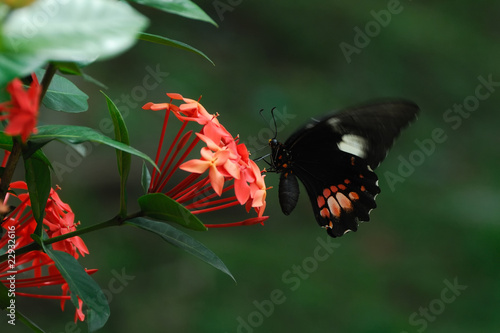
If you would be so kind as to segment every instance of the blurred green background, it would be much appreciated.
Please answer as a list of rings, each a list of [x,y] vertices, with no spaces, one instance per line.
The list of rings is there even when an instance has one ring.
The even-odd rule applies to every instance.
[[[414,100],[422,110],[418,121],[405,131],[377,172],[382,190],[369,223],[362,224],[358,231],[333,240],[332,253],[315,249],[328,240],[325,231],[318,228],[304,188],[296,210],[288,218],[280,212],[277,192],[279,175],[267,174],[269,220],[262,226],[210,230],[206,233],[186,231],[218,254],[236,278],[237,285],[229,277],[193,257],[163,242],[158,236],[126,227],[109,229],[83,237],[91,253],[81,261],[87,268],[100,268],[94,277],[110,296],[111,319],[101,332],[466,332],[497,332],[500,326],[500,268],[498,264],[500,200],[498,168],[500,80],[499,3],[485,0],[448,2],[416,1],[235,1],[197,1],[220,27],[137,7],[153,21],[148,31],[185,42],[205,52],[217,66],[192,53],[142,42],[117,59],[93,64],[86,72],[109,87],[105,91],[125,114],[133,146],[154,157],[163,114],[140,110],[144,102],[167,102],[165,92],[177,92],[196,99],[203,94],[202,103],[210,113],[220,112],[220,121],[254,150],[254,158],[269,152],[265,146],[272,132],[259,115],[259,110],[275,107],[286,116],[278,120],[281,141],[310,118],[326,112],[376,98],[397,97]],[[72,206],[83,226],[111,218],[118,209],[118,179],[113,152],[109,148],[93,146],[89,156],[53,181],[62,187],[61,198]],[[17,300],[24,313],[50,332],[86,332],[86,324],[72,325],[73,308],[70,303],[62,315],[56,301]],[[84,114],[70,115],[46,111],[40,121],[88,125],[97,128],[107,116],[105,100],[97,87],[78,78],[75,82],[90,96],[90,111]],[[136,209],[134,200],[140,193],[140,161],[136,159],[129,184],[131,212]],[[236,221],[247,218],[239,209],[203,220],[208,223]],[[63,164],[69,153],[64,145],[55,143],[46,150],[50,158]],[[162,72],[157,88],[147,90],[143,80],[152,69]],[[29,332],[19,323],[14,329],[1,320],[0,331]],[[442,129],[442,142],[429,144],[435,130]],[[347,58],[339,45],[358,47]],[[397,183],[388,182],[388,173],[401,176]],[[414,161],[410,170],[403,170],[402,161]],[[427,142],[427,153],[414,141]],[[368,27],[369,40],[358,35]],[[463,113],[453,112],[462,105]]]

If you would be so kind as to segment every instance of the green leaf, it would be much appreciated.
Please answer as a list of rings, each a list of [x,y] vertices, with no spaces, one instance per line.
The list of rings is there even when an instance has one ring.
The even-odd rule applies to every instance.
[[[138,201],[141,211],[147,216],[159,220],[177,223],[187,228],[200,231],[206,231],[207,229],[205,225],[194,215],[190,211],[180,204],[163,193],[151,193],[140,197]]]
[[[215,66],[214,62],[207,56],[202,52],[191,46],[182,42],[174,40],[161,36],[151,34],[147,33],[140,33],[138,37],[140,39],[146,41],[168,46],[172,46],[178,48],[192,52],[201,56],[208,60],[211,64]]]
[[[104,84],[91,76],[83,72],[78,63],[72,62],[53,62],[53,63],[60,72],[64,74],[82,76],[85,80],[94,84],[104,89],[105,89],[109,88]]]
[[[127,201],[126,184],[130,170],[131,160],[131,154],[117,149],[116,151],[117,157],[118,168],[120,176],[120,215],[125,217],[127,208]],[[113,101],[102,91],[100,92],[105,96],[109,112],[113,122],[115,135],[115,139],[120,142],[129,145],[130,143],[128,131],[123,118]]]
[[[182,16],[187,18],[204,21],[212,24],[217,27],[218,25],[198,6],[190,0],[130,0],[130,1],[162,10],[163,11]]]
[[[5,132],[0,132],[0,148],[2,149],[11,151],[12,150],[13,140],[12,136],[5,134]]]
[[[147,164],[143,162],[142,169],[141,180],[141,184],[145,194],[148,190],[150,185],[151,179],[151,175],[146,165]]]
[[[31,155],[31,158],[41,162],[42,163],[43,163],[49,168],[52,170],[54,170],[50,161],[40,148],[35,152],[35,153]]]
[[[39,68],[49,61],[69,61],[89,63],[99,59],[103,59],[118,55],[133,45],[136,41],[136,35],[145,29],[149,20],[129,5],[120,1],[88,0],[55,1],[47,0],[38,0],[31,5],[12,11],[3,24],[2,29],[2,38],[0,42],[0,86],[15,77],[22,77]],[[45,19],[42,24],[36,22],[36,17]]]
[[[235,279],[220,258],[214,253],[201,243],[185,233],[168,224],[156,221],[153,221],[146,218],[136,218],[131,220],[126,221],[125,224],[135,226],[155,233],[171,244],[178,247],[202,260],[228,275],[235,281]]]
[[[88,109],[88,105],[87,101],[89,96],[84,93],[75,85],[67,79],[58,75],[54,75],[42,103],[48,108],[57,111],[61,111],[73,113],[83,112]],[[40,82],[41,81],[46,70],[41,69],[35,72]]]
[[[76,75],[80,76],[83,74],[80,68],[77,63],[73,62],[69,62],[61,61],[59,62],[55,62],[53,63],[55,66],[61,73],[71,75]]]
[[[82,76],[86,81],[91,83],[99,87],[104,89],[108,89],[108,86],[107,86],[103,83],[99,81],[93,77],[85,73],[82,73]]]
[[[38,133],[31,136],[28,142],[30,143],[28,152],[32,152],[53,140],[64,140],[73,143],[81,143],[87,141],[98,142],[109,146],[132,154],[142,158],[152,164],[155,168],[159,169],[150,157],[132,147],[112,139],[90,128],[81,126],[59,125],[47,125],[38,127]]]
[[[42,244],[45,252],[54,262],[57,268],[67,283],[71,291],[71,299],[76,308],[79,308],[77,296],[87,305],[87,315],[86,319],[88,323],[89,331],[92,332],[103,327],[109,318],[110,312],[109,306],[105,295],[98,285],[86,272],[74,257],[65,252],[53,250]]]
[[[28,188],[31,204],[33,216],[37,224],[35,234],[40,236],[42,233],[43,218],[45,213],[45,208],[51,189],[51,175],[49,166],[43,161],[36,159],[33,156],[24,160],[25,170],[25,177]]]

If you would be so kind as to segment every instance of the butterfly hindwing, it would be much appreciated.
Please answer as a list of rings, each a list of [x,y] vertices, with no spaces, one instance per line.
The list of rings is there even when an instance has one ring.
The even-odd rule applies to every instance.
[[[334,237],[342,236],[348,231],[356,231],[359,221],[369,221],[369,212],[376,207],[375,198],[380,191],[376,174],[371,170],[364,160],[338,150],[337,163],[334,167],[325,165],[325,169],[312,174],[301,169],[296,174],[305,186],[314,211],[315,217],[319,225],[327,229],[328,234]]]
[[[397,136],[416,116],[418,108],[414,103],[403,101],[390,101],[377,103],[346,109],[334,114],[328,115],[301,128],[282,144],[272,139],[272,171],[281,172],[279,194],[282,211],[287,215],[293,210],[298,200],[299,189],[296,177],[304,184],[311,202],[317,222],[328,231],[329,235],[333,237],[341,236],[348,231],[357,231],[358,221],[368,221],[370,210],[376,207],[375,196],[380,192],[376,175],[373,171],[385,157]]]

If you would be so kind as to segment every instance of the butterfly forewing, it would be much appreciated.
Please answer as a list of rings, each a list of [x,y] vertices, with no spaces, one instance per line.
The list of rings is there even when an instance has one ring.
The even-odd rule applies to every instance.
[[[357,231],[358,221],[368,221],[370,210],[376,207],[375,196],[380,192],[376,175],[373,171],[385,157],[400,131],[416,118],[418,108],[414,103],[403,101],[379,102],[378,103],[347,109],[335,114],[326,116],[305,126],[297,131],[283,145],[274,140],[271,165],[273,170],[282,173],[280,183],[280,205],[287,216],[294,208],[298,200],[299,190],[295,177],[299,178],[304,185],[311,201],[317,222],[333,237],[341,236],[348,231]]]
[[[393,101],[389,102],[384,102],[374,103],[347,109],[326,117],[319,123],[324,122],[333,127],[334,131],[349,140],[354,140],[355,137],[366,141],[363,146],[364,150],[365,158],[372,169],[375,169],[386,156],[388,151],[394,143],[395,140],[399,135],[402,129],[406,128],[416,117],[419,110],[418,106],[412,102],[404,101]]]

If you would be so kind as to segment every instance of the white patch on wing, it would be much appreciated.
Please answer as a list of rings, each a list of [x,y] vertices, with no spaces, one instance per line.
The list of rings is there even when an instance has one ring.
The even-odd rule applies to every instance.
[[[337,145],[340,150],[362,158],[366,158],[367,142],[363,137],[357,135],[351,134],[346,134],[342,136],[341,141]]]
[[[327,122],[329,125],[336,129],[337,128],[337,124],[341,123],[339,122],[341,121],[337,118],[330,118],[332,119],[328,119]]]

